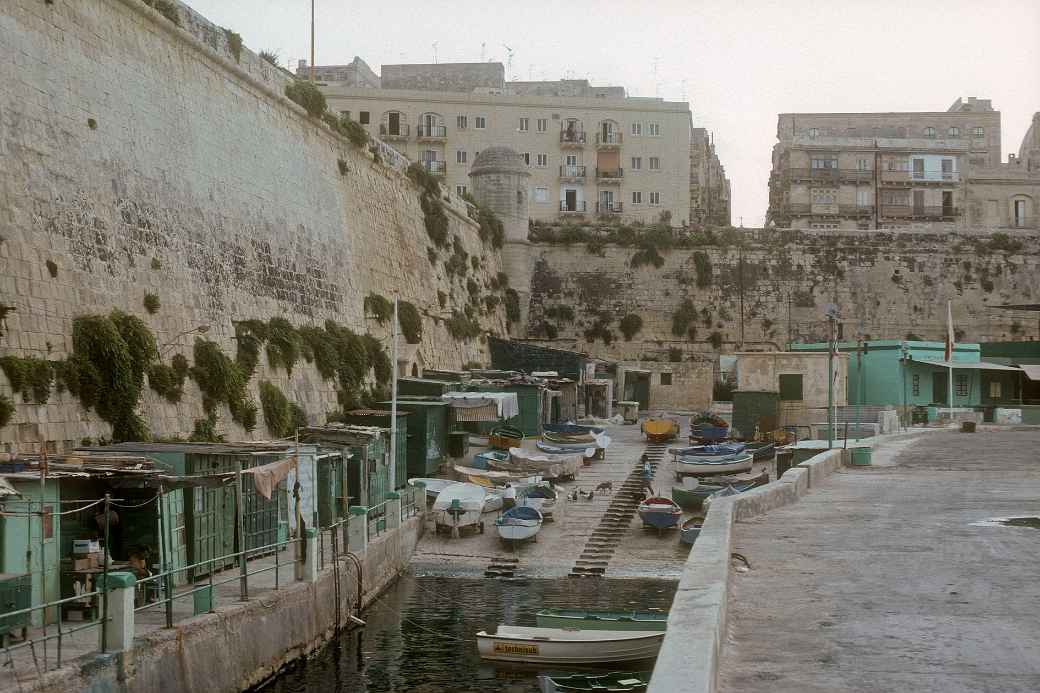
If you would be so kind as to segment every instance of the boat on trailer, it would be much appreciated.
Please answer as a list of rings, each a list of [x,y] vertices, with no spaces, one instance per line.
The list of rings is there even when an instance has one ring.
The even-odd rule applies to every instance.
[[[466,527],[473,526],[483,533],[483,525],[481,518],[486,500],[487,489],[482,486],[468,483],[456,482],[440,492],[432,508],[437,529],[460,530]]]
[[[536,612],[536,623],[539,627],[587,630],[607,630],[622,631],[626,630],[645,631],[665,631],[668,613],[664,611],[625,611],[569,609],[544,609]]]
[[[539,693],[576,693],[584,691],[598,691],[612,693],[638,693],[646,691],[651,677],[651,672],[611,672],[602,674],[539,675]]]
[[[665,634],[660,631],[634,631],[578,630],[500,625],[494,635],[481,630],[476,635],[479,654],[482,659],[522,663],[549,664],[596,664],[648,660],[657,656]]]

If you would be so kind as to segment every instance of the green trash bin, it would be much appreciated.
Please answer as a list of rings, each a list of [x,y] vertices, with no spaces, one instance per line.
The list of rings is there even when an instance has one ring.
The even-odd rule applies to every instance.
[[[851,464],[857,466],[867,466],[871,465],[872,448],[867,447],[852,448]]]
[[[469,432],[465,431],[451,431],[448,435],[448,455],[455,458],[463,458],[467,456],[469,447]]]

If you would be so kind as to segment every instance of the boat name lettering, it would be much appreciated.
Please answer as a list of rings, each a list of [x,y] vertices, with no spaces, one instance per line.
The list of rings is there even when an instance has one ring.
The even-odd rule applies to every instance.
[[[527,644],[523,644],[495,641],[493,650],[495,654],[532,655],[539,655],[539,649],[537,645]]]

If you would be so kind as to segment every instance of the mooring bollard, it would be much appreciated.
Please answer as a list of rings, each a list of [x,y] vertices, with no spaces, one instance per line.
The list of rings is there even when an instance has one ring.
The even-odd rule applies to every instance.
[[[134,574],[129,572],[113,572],[98,577],[97,589],[103,593],[108,592],[108,624],[106,629],[99,629],[99,649],[108,652],[128,650],[132,645],[135,629],[134,594],[137,580]]]
[[[348,524],[348,550],[356,554],[360,555],[364,554],[367,548],[368,534],[368,508],[364,506],[352,506],[349,508],[350,520]]]

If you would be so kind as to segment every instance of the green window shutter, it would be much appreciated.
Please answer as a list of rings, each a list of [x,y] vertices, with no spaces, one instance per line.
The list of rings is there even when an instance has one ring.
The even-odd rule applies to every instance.
[[[779,379],[780,401],[803,401],[803,378],[802,374],[780,374]]]

